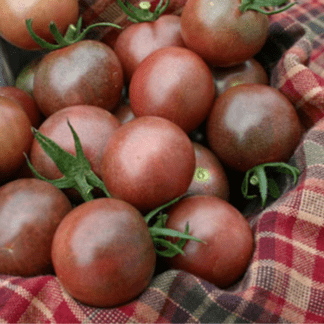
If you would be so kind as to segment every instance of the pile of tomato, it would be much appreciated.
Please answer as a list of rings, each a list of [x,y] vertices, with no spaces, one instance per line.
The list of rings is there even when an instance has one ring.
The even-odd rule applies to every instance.
[[[23,5],[17,0],[0,0],[5,12],[0,17],[0,35],[14,45],[27,50],[40,49],[35,40],[40,37],[43,45],[50,44],[51,51],[27,66],[18,76],[16,86],[0,87],[0,273],[21,276],[55,274],[69,294],[83,303],[99,307],[111,307],[131,301],[146,289],[160,266],[187,271],[226,289],[242,278],[253,257],[254,244],[252,229],[235,201],[242,199],[237,196],[244,173],[259,165],[287,162],[300,142],[303,129],[294,107],[284,95],[270,85],[267,73],[255,57],[267,40],[269,24],[264,2],[244,0],[188,0],[180,16],[164,14],[166,6],[161,2],[152,7],[146,1],[140,4],[140,11],[129,3],[118,2],[134,23],[122,30],[113,45],[94,40],[80,38],[82,28],[77,0],[30,2]],[[27,18],[35,34],[32,38],[26,27]],[[277,11],[291,7],[283,0]],[[53,45],[53,38],[62,45]]]

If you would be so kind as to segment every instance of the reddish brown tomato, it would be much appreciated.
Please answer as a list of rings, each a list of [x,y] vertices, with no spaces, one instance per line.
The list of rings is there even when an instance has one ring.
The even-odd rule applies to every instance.
[[[218,197],[212,196],[192,196],[182,200],[174,205],[168,213],[169,217],[166,224],[167,228],[183,231],[189,222],[189,234],[204,241],[206,243],[199,243],[191,240],[187,241],[183,249],[184,255],[179,254],[172,258],[166,258],[166,262],[173,268],[186,271],[202,278],[212,283],[221,288],[226,288],[236,283],[246,271],[252,256],[254,248],[254,240],[252,231],[247,221],[240,212],[227,202]]]
[[[177,125],[161,117],[147,116],[137,118],[121,126],[111,137],[104,151],[102,163],[102,178],[107,189],[113,197],[125,200],[143,212],[147,212],[185,193],[190,185],[195,170],[195,156],[192,143],[186,133]]]
[[[204,146],[198,143],[193,143],[196,159],[196,167],[193,179],[188,189],[187,193],[190,195],[214,195],[219,197],[225,200],[229,200],[229,185],[226,173],[222,165],[214,153]]]
[[[36,128],[40,125],[42,117],[40,112],[33,97],[27,92],[17,87],[11,86],[3,86],[5,87],[0,87],[0,96],[2,96],[12,100],[19,104],[26,113],[28,116],[31,122],[32,126],[36,127]]]
[[[78,135],[80,139],[83,151],[86,157],[89,160],[92,170],[101,178],[101,163],[104,147],[114,132],[119,128],[121,124],[117,118],[109,112],[101,108],[93,106],[85,106],[76,106],[68,107],[57,112],[46,119],[42,124],[39,129],[42,134],[48,137],[58,144],[61,148],[74,155],[76,154],[73,136],[67,122],[68,120]],[[41,175],[49,179],[57,179],[63,176],[52,160],[41,147],[37,140],[34,138],[30,154],[30,159],[32,164]]]
[[[55,22],[60,32],[64,34],[70,24],[76,24],[79,14],[79,5],[78,0],[41,0],[28,0],[23,1],[17,0],[0,0],[1,13],[0,26],[0,35],[12,44],[21,48],[29,50],[40,49],[40,46],[32,39],[27,30],[25,20],[31,18],[33,19],[33,24],[32,26],[36,34],[41,37],[50,42],[54,40],[54,38],[49,29],[49,25],[51,21]]]
[[[52,257],[55,271],[58,278],[68,292],[76,299],[86,304],[98,307],[111,307],[128,302],[139,295],[149,284],[154,272],[156,261],[156,255],[151,237],[146,223],[141,213],[131,205],[123,201],[111,198],[100,198],[81,204],[69,213],[61,223],[55,234],[52,249]]]
[[[229,88],[241,84],[250,83],[254,83],[269,84],[269,80],[267,74],[265,70],[259,62],[252,58],[246,61],[241,64],[235,66],[223,68],[215,66],[211,68],[218,95],[224,92]]]
[[[89,40],[85,40],[69,46],[52,52],[45,55],[39,64],[34,76],[34,97],[40,109],[46,117],[59,110],[69,106],[78,105],[91,105],[101,107],[111,112],[117,105],[121,97],[123,86],[123,73],[121,64],[118,58],[112,49],[108,46],[98,41]]]
[[[301,137],[301,124],[294,107],[286,97],[278,90],[270,86],[258,84],[244,84],[230,88],[217,98],[207,121],[207,136],[210,147],[223,164],[236,171],[244,172],[256,165],[268,162],[288,161],[299,142]]]
[[[0,96],[0,182],[1,182],[7,179],[20,168],[25,160],[23,153],[29,153],[33,138],[31,130],[31,123],[27,115],[23,110],[20,105],[10,99]]]
[[[115,44],[114,49],[122,64],[125,73],[125,77],[129,80],[142,60],[154,51],[160,48],[168,46],[184,46],[180,31],[180,17],[173,15],[163,15],[155,21],[138,23],[131,25],[124,29],[118,37]]]
[[[136,117],[150,115],[162,117],[170,120],[180,126],[184,131],[188,133],[194,130],[204,121],[208,114],[215,98],[215,88],[211,71],[204,61],[195,53],[183,47],[178,47],[173,46],[160,49],[154,52],[144,59],[138,67],[132,77],[129,88],[129,98],[131,107]]]
[[[269,26],[269,22],[267,16],[251,9],[243,13],[239,9],[242,0],[188,0],[185,5],[181,17],[181,34],[186,46],[197,53],[210,64],[220,66],[229,66],[239,64],[252,57],[260,51],[267,39]]]
[[[41,180],[35,179],[21,179],[9,182],[0,188],[0,273],[5,274],[21,276],[32,276],[53,273],[51,258],[51,247],[54,234],[59,224],[72,207],[67,197],[57,188],[51,184]]]

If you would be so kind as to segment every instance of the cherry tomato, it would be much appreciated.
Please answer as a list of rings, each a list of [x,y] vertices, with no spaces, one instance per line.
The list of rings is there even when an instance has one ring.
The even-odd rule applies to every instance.
[[[193,143],[196,159],[196,167],[195,171],[194,176],[190,185],[187,192],[190,195],[214,195],[219,197],[225,200],[229,200],[229,185],[226,173],[222,165],[214,153],[204,146],[198,143]]]
[[[301,124],[295,109],[289,100],[278,90],[267,85],[257,84],[242,84],[229,89],[219,96],[215,102],[207,121],[207,136],[210,147],[224,165],[236,171],[245,172],[254,166],[268,162],[287,162],[293,153],[300,140],[302,132]]]
[[[21,179],[9,182],[0,188],[0,273],[5,274],[21,276],[33,276],[53,273],[53,269],[51,259],[51,247],[54,234],[60,222],[72,208],[68,199],[60,190],[50,183],[37,179]]]
[[[195,156],[192,143],[186,133],[177,125],[164,118],[152,116],[146,116],[137,118],[124,124],[113,133],[105,148],[102,161],[102,178],[108,191],[113,197],[127,201],[142,212],[150,211],[185,193],[190,185],[195,169]]]
[[[111,112],[118,104],[121,97],[123,86],[123,73],[121,64],[118,58],[112,49],[106,45],[98,41],[90,40],[84,40],[66,47],[56,50],[45,55],[39,64],[35,73],[34,82],[34,97],[40,109],[45,116],[49,116],[56,111],[74,105],[91,105],[101,107]]]
[[[180,31],[180,17],[175,15],[164,15],[152,22],[144,22],[132,24],[123,30],[118,37],[115,44],[114,49],[122,64],[127,79],[130,80],[134,72],[142,60],[154,51],[160,48],[168,46],[184,46]]]
[[[10,43],[18,47],[29,50],[40,49],[40,46],[32,39],[27,30],[25,20],[32,18],[33,20],[33,28],[36,34],[41,37],[50,42],[54,41],[54,38],[49,29],[49,25],[51,21],[55,22],[60,32],[64,34],[70,24],[76,24],[79,14],[79,5],[78,0],[41,0],[43,1],[35,0],[22,1],[18,0],[0,0],[1,13],[0,24],[0,35]]]
[[[67,291],[76,299],[86,304],[98,307],[111,307],[128,302],[139,295],[149,284],[154,272],[156,261],[156,255],[152,239],[143,216],[138,210],[126,202],[111,198],[100,198],[82,204],[72,210],[60,224],[55,234],[52,247],[52,257],[56,275]]]
[[[261,64],[257,61],[252,58],[247,60],[241,64],[235,66],[223,68],[214,66],[211,69],[216,87],[218,94],[225,92],[229,88],[240,84],[247,83],[254,83],[269,84],[269,79],[265,70]]]
[[[136,117],[150,115],[162,117],[170,120],[180,126],[184,131],[188,133],[194,130],[205,120],[212,106],[215,96],[215,89],[211,72],[209,68],[203,60],[195,53],[183,47],[170,46],[157,50],[144,59],[134,73],[129,86],[129,100],[132,109]]]
[[[218,197],[212,196],[193,196],[183,199],[175,204],[168,212],[169,217],[166,223],[166,227],[180,231],[184,231],[188,222],[189,226],[189,234],[204,241],[206,243],[198,243],[189,239],[183,247],[184,255],[179,254],[172,258],[164,258],[171,268],[180,269],[189,272],[210,282],[221,288],[226,288],[234,284],[246,271],[252,256],[254,248],[254,241],[253,234],[248,222],[239,211],[230,204]]]
[[[31,123],[29,118],[20,105],[10,99],[0,96],[0,182],[2,182],[9,178],[15,172],[21,167],[25,160],[23,153],[29,153],[33,138],[31,130]]]
[[[260,51],[267,39],[269,27],[268,17],[261,13],[253,10],[249,10],[243,13],[239,8],[242,0],[188,0],[185,5],[181,17],[181,34],[185,43],[186,47],[196,52],[210,64],[220,66],[227,66],[239,64],[252,57]]]
[[[40,125],[42,118],[41,114],[34,99],[33,98],[29,93],[17,87],[11,86],[3,86],[5,87],[0,87],[0,96],[2,96],[10,99],[14,101],[19,104],[26,113],[28,116],[31,122],[32,126],[37,127]]]

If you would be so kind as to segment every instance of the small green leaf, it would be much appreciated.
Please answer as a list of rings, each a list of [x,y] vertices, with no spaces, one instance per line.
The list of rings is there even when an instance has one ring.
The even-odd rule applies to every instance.
[[[280,197],[280,191],[278,186],[274,179],[270,178],[268,180],[268,187],[269,193],[272,197],[276,199]]]
[[[295,4],[294,2],[290,3],[290,1],[286,0],[242,0],[241,4],[239,8],[242,12],[244,12],[248,10],[254,10],[266,15],[270,15],[279,13],[284,11],[290,8]],[[268,8],[270,7],[279,7],[277,10],[273,9],[271,10],[267,10],[261,8]],[[288,2],[288,3],[285,7],[284,5]]]

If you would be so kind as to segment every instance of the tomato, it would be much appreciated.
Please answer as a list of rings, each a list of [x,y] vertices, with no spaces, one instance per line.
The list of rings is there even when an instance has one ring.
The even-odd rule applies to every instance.
[[[130,80],[134,72],[142,60],[154,51],[160,48],[168,46],[184,46],[180,31],[180,17],[173,15],[164,15],[152,22],[144,22],[132,24],[123,30],[118,37],[115,44],[114,49],[122,64],[127,79]]]
[[[261,13],[253,10],[249,10],[243,13],[239,8],[242,0],[188,0],[185,5],[181,17],[181,34],[185,43],[186,47],[196,52],[210,64],[220,66],[227,66],[239,64],[252,57],[259,52],[267,40],[269,27],[268,17]]]
[[[247,60],[241,64],[235,66],[223,68],[215,66],[211,68],[218,95],[224,92],[229,88],[240,84],[247,83],[254,83],[269,84],[269,79],[267,74],[265,70],[261,64],[255,59],[251,58],[252,59]]]
[[[80,106],[73,106],[60,110],[49,117],[42,123],[38,130],[44,135],[48,137],[58,144],[62,149],[74,155],[76,154],[74,141],[72,133],[68,125],[67,120],[73,126],[80,139],[84,154],[89,161],[92,169],[97,176],[101,177],[101,162],[104,148],[109,139],[115,131],[119,128],[121,124],[117,118],[109,112],[99,107],[82,105]],[[49,179],[57,179],[63,176],[55,164],[42,148],[35,138],[32,144],[30,155],[30,161],[37,171],[43,176]],[[67,195],[71,197],[75,195],[72,193]]]
[[[226,288],[234,284],[246,271],[252,256],[254,248],[254,241],[253,234],[248,222],[239,211],[230,204],[218,197],[212,196],[193,196],[183,199],[175,204],[168,212],[169,217],[166,223],[166,227],[180,231],[184,231],[188,221],[189,225],[189,234],[204,241],[206,243],[198,243],[189,239],[183,247],[184,255],[179,254],[172,258],[164,258],[171,268],[180,269],[189,272],[210,282],[221,288]]]
[[[31,95],[27,92],[17,87],[11,86],[2,86],[4,87],[0,87],[0,96],[2,96],[12,100],[19,104],[26,113],[28,116],[31,122],[32,126],[37,127],[40,125],[42,117],[40,112],[35,101]]]
[[[34,76],[34,97],[40,109],[45,116],[49,116],[56,111],[69,106],[78,105],[91,105],[101,107],[111,112],[117,106],[122,94],[123,86],[123,73],[121,64],[118,58],[112,49],[106,45],[98,41],[90,40],[84,40],[66,47],[56,50],[45,55],[39,64]]]
[[[23,153],[28,153],[32,144],[33,136],[31,130],[31,123],[27,115],[23,110],[20,105],[10,99],[0,96],[0,182],[1,182],[7,179],[22,166],[25,160]]]
[[[185,193],[190,185],[195,169],[195,155],[192,143],[186,133],[177,125],[161,117],[146,116],[137,118],[124,124],[113,133],[104,150],[102,162],[102,178],[108,191],[113,197],[127,201],[142,212],[148,212]]]
[[[211,71],[204,61],[195,53],[185,48],[172,46],[157,50],[144,59],[134,73],[129,86],[129,100],[132,109],[136,117],[150,115],[162,117],[170,120],[180,126],[184,131],[188,133],[194,130],[205,120],[212,106],[215,96],[215,88]]]
[[[49,25],[51,21],[55,22],[60,32],[64,34],[70,24],[76,24],[79,14],[79,7],[78,0],[67,0],[63,1],[59,0],[30,0],[26,1],[14,0],[0,0],[1,13],[0,24],[0,35],[10,43],[18,47],[29,50],[40,49],[39,45],[32,39],[27,30],[25,20],[31,18],[33,19],[33,28],[37,35],[50,42],[54,40],[54,38],[50,32]]]
[[[67,291],[76,299],[86,304],[98,307],[111,307],[128,302],[139,295],[149,284],[154,272],[156,261],[156,255],[152,239],[143,216],[138,210],[126,202],[111,198],[100,198],[82,204],[72,210],[59,225],[54,237],[52,249],[52,257],[56,275]]]
[[[267,85],[257,84],[242,84],[229,89],[217,98],[212,109],[207,121],[207,136],[210,147],[224,165],[236,171],[244,172],[259,164],[269,162],[287,162],[293,153],[300,140],[302,132],[300,121],[294,107],[288,99],[278,90]]]
[[[57,188],[51,184],[41,180],[35,179],[22,179],[9,182],[0,188],[0,273],[5,274],[21,276],[32,276],[53,273],[53,269],[51,259],[51,247],[54,234],[60,222],[72,208],[68,198]]]
[[[229,185],[226,173],[222,165],[214,153],[204,146],[198,143],[192,143],[195,151],[196,163],[196,167],[194,176],[190,185],[187,192],[190,195],[214,195],[219,197],[225,200],[229,200]]]

